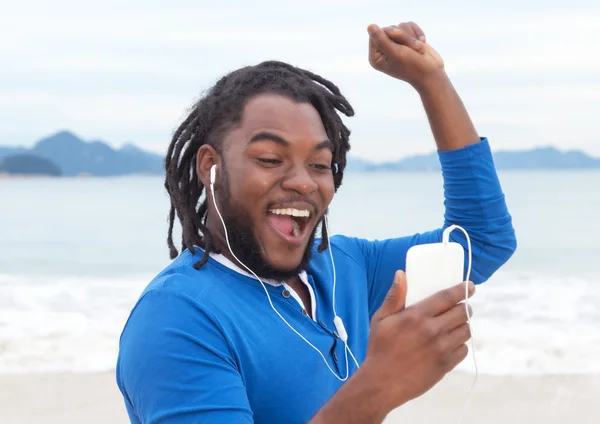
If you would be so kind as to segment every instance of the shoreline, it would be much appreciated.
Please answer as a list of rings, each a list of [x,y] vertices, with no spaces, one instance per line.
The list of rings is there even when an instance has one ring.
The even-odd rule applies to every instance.
[[[590,424],[600,422],[600,412],[597,408],[597,402],[600,398],[600,374],[583,375],[523,376],[502,376],[480,375],[461,424],[477,423],[496,424],[521,424],[530,423],[561,424],[568,420],[575,420],[580,424]],[[25,424],[41,422],[52,424],[65,423],[129,423],[121,395],[117,387],[114,371],[82,373],[0,374],[0,423]],[[460,416],[475,375],[455,370],[426,394],[391,412],[385,420],[385,424],[401,424],[409,422],[427,424],[454,423]]]
[[[39,174],[31,173],[33,174],[24,173],[20,174],[12,173],[4,173],[0,172],[0,179],[26,179],[49,178],[59,178],[63,176],[57,175],[43,174]]]
[[[82,179],[109,179],[133,177],[159,177],[164,178],[165,173],[134,173],[107,175],[99,175],[87,173],[72,175],[27,174],[7,173],[0,172],[0,180],[39,179],[54,179],[59,180]],[[600,167],[580,167],[568,168],[497,168],[498,174],[521,174],[555,173],[564,174],[574,173],[581,174],[596,174],[600,171]],[[388,169],[375,169],[371,170],[357,169],[348,169],[346,172],[350,175],[380,175],[389,174],[410,176],[413,175],[438,175],[442,171],[438,169],[424,169],[410,170]]]
[[[164,174],[154,173],[134,173],[115,175],[97,175],[86,173],[71,175],[61,175],[39,174],[31,173],[33,174],[21,173],[0,173],[0,180],[5,179],[5,180],[14,179],[56,179],[60,180],[77,179],[106,179],[126,177],[164,177]]]

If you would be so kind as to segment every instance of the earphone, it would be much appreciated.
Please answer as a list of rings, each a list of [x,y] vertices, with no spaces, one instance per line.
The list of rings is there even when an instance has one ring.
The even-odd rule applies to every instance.
[[[274,306],[264,283],[251,269],[244,264],[236,257],[231,248],[225,223],[216,203],[214,188],[216,180],[217,165],[215,163],[210,170],[210,187],[214,205],[223,227],[227,244],[229,251],[234,258],[260,282],[265,292],[271,307],[274,311],[289,328],[301,338],[320,355],[330,372],[341,381],[346,381],[349,376],[348,355],[349,352],[357,368],[360,367],[350,348],[347,343],[348,335],[342,320],[337,314],[335,304],[336,283],[337,281],[336,276],[335,265],[331,249],[331,245],[329,245],[329,250],[333,271],[333,300],[332,300],[334,316],[334,325],[339,336],[345,346],[346,376],[342,378],[333,370],[320,350],[311,343],[291,325],[285,319],[277,310]],[[330,234],[325,217],[323,222],[327,230],[327,234]]]
[[[274,306],[263,281],[249,268],[236,257],[231,248],[229,241],[225,223],[217,205],[214,192],[214,185],[216,181],[216,177],[217,165],[213,165],[210,170],[210,187],[213,199],[213,204],[222,223],[228,248],[233,257],[257,279],[261,284],[266,294],[272,309],[290,329],[294,332],[319,354],[332,374],[341,381],[346,381],[349,376],[348,355],[349,352],[357,368],[360,368],[358,363],[347,343],[348,335],[345,329],[342,319],[338,316],[335,305],[336,287],[337,282],[335,265],[330,244],[328,249],[330,256],[333,272],[333,286],[332,301],[334,316],[334,325],[340,338],[343,342],[345,346],[346,376],[342,378],[335,373],[320,350],[311,343],[287,322]],[[442,243],[447,244],[449,241],[450,233],[455,229],[461,230],[465,235],[468,247],[468,266],[465,280],[469,281],[471,272],[472,258],[472,254],[470,238],[466,230],[458,225],[452,225],[444,230],[442,238]],[[461,422],[471,397],[478,375],[477,362],[475,356],[475,343],[472,337],[473,357],[475,364],[475,378],[472,385],[458,422]],[[468,283],[465,286],[465,307],[467,315],[467,321],[472,335],[471,322],[471,317],[469,313],[468,294]],[[328,238],[329,236],[329,230],[326,218],[324,218],[323,223],[326,227]]]
[[[460,424],[465,413],[472,395],[478,376],[478,368],[475,353],[475,342],[473,336],[471,317],[469,313],[468,294],[468,284],[465,284],[465,308],[467,317],[467,321],[471,335],[471,341],[473,356],[475,367],[475,376],[463,408],[458,420],[456,424]],[[470,278],[472,262],[472,254],[470,238],[466,230],[458,225],[451,225],[444,230],[442,237],[442,243],[446,245],[449,241],[450,234],[454,229],[458,229],[464,233],[467,242],[468,252],[468,262],[467,271],[465,279],[468,282]]]
[[[215,164],[211,166],[210,173],[210,181],[211,189],[212,191],[212,187],[215,183],[216,179],[216,173],[217,165]],[[214,194],[213,197],[214,198]],[[212,200],[214,201],[214,199]]]

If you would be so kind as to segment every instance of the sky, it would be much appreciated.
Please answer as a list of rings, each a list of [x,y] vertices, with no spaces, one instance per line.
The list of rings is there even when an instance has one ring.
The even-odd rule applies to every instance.
[[[436,150],[421,100],[409,85],[373,70],[367,60],[368,42],[367,27],[371,22],[383,26],[412,20],[422,27],[430,44],[443,56],[447,72],[465,104],[480,135],[488,137],[493,150],[519,150],[551,145],[562,150],[580,149],[600,158],[600,9],[599,1],[505,0],[501,2],[432,0],[412,2],[372,0],[233,1],[177,0],[80,1],[64,0],[0,0],[0,145],[32,146],[38,139],[67,128],[86,140],[102,140],[115,147],[131,142],[143,148],[164,154],[175,129],[188,113],[190,107],[218,78],[234,69],[272,59],[281,60],[309,69],[336,83],[353,106],[356,116],[344,119],[351,132],[351,153],[364,159],[383,161]]]

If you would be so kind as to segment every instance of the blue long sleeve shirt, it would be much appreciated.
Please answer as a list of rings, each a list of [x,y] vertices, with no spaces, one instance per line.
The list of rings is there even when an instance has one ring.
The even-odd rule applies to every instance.
[[[151,424],[198,423],[307,423],[344,383],[330,373],[318,353],[288,327],[272,309],[263,288],[259,282],[211,258],[199,271],[192,268],[202,253],[185,251],[148,284],[132,311],[121,335],[116,375],[131,422]],[[370,319],[381,304],[392,283],[395,270],[404,269],[406,252],[413,245],[440,241],[445,227],[456,223],[467,230],[471,238],[473,258],[471,280],[478,284],[485,282],[515,252],[516,240],[511,219],[497,175],[487,139],[483,138],[479,143],[457,150],[438,152],[444,180],[445,212],[443,227],[416,235],[372,241],[339,235],[330,238],[330,247],[335,263],[337,279],[336,308],[348,332],[348,344],[360,365],[364,359],[367,347]],[[317,239],[307,275],[317,307],[314,319],[303,314],[302,307],[281,287],[265,285],[275,308],[301,334],[322,352],[331,368],[343,378],[347,365],[351,376],[356,370],[354,363],[346,354],[333,323],[332,296],[333,271],[328,250],[317,253]],[[460,231],[454,231],[450,238],[466,246],[466,240]]]

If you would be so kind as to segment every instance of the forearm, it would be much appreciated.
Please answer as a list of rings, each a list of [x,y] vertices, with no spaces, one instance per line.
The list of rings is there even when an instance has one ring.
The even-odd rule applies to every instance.
[[[384,395],[385,391],[381,389],[365,371],[362,366],[330,399],[318,412],[311,420],[308,424],[381,424],[390,410]]]
[[[463,104],[444,71],[440,71],[415,87],[421,97],[438,147],[444,179],[445,209],[445,226],[452,224],[459,224],[468,231],[473,245],[473,266],[471,279],[477,283],[485,281],[503,264],[509,259],[517,246],[511,219],[494,164],[488,141],[479,137]],[[454,232],[451,237],[453,241],[458,241],[466,247],[466,240],[461,232]]]
[[[445,72],[440,70],[415,87],[420,96],[431,127],[432,132],[439,151],[457,150],[471,144],[477,143],[480,139],[463,103]]]

